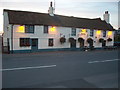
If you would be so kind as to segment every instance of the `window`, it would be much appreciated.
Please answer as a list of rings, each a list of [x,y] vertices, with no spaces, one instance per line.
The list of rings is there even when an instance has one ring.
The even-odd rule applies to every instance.
[[[48,46],[53,46],[54,44],[53,43],[53,39],[51,38],[52,39],[48,39]]]
[[[92,38],[94,34],[94,30],[90,30],[90,35]]]
[[[76,28],[72,28],[71,32],[71,36],[76,36]]]
[[[34,33],[34,25],[25,25],[25,33]]]
[[[103,31],[103,37],[106,37],[106,31]]]
[[[30,46],[30,38],[20,38],[20,47],[23,47]]]
[[[48,25],[44,26],[44,33],[48,33],[48,26],[46,26]]]

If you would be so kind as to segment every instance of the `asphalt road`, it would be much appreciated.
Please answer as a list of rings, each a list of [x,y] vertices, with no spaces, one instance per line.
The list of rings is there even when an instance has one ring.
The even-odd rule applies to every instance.
[[[118,88],[118,63],[120,63],[120,61],[118,58],[118,51],[116,50],[113,50],[109,51],[87,51],[89,52],[81,51],[71,51],[51,52],[34,53],[30,54],[4,54],[3,57],[3,64],[2,75],[3,75],[2,79],[3,88]]]

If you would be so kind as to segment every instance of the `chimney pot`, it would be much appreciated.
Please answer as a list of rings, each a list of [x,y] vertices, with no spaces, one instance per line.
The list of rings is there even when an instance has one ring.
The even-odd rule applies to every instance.
[[[108,14],[108,11],[105,11],[105,14]]]
[[[52,7],[52,0],[50,3],[50,7]]]

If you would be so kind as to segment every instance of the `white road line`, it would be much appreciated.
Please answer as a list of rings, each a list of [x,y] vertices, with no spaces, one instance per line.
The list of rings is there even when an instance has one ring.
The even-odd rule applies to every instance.
[[[55,67],[57,65],[50,65],[48,66],[42,66],[30,67],[26,67],[16,68],[4,69],[0,69],[0,71],[10,71],[19,70],[32,69],[45,68],[51,67]]]
[[[87,62],[91,64],[92,63],[100,63],[107,62],[116,61],[120,60],[120,59],[110,59],[112,60],[108,60],[98,61],[93,61]]]

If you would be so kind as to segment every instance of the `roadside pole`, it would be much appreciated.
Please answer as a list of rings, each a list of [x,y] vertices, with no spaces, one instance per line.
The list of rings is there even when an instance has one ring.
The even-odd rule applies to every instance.
[[[2,36],[0,34],[0,69],[2,69]],[[0,71],[0,90],[2,89],[2,71]]]

